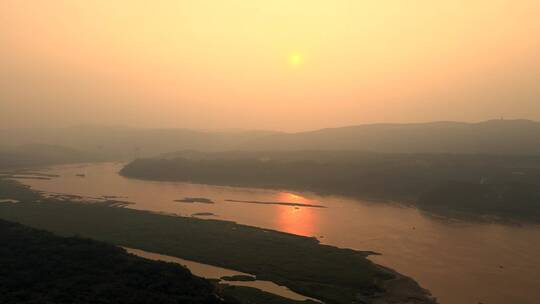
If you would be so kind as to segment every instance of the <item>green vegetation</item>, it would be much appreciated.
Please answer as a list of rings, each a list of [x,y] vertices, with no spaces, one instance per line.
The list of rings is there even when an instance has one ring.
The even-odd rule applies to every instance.
[[[129,177],[156,180],[170,180],[212,184],[283,189],[305,190],[325,194],[344,195],[363,199],[404,202],[414,204],[425,210],[447,214],[452,213],[464,213],[471,216],[490,215],[504,218],[535,221],[540,219],[540,157],[528,156],[461,155],[441,154],[393,154],[363,153],[351,151],[332,152],[312,151],[287,152],[189,153],[190,157],[143,159],[136,160],[123,167],[121,174]]]
[[[394,272],[380,267],[365,258],[370,252],[362,252],[322,245],[315,239],[241,225],[231,222],[171,216],[123,208],[116,208],[101,204],[92,204],[60,201],[53,199],[42,199],[42,202],[22,198],[30,195],[13,196],[21,202],[0,204],[0,218],[17,222],[65,236],[78,235],[114,244],[182,258],[235,270],[256,275],[258,279],[272,281],[285,286],[296,292],[331,303],[370,302],[374,299],[384,299],[390,296],[398,303],[412,294],[416,294],[416,303],[432,303],[427,296],[425,291],[410,279],[406,279],[409,287],[405,297],[385,289],[387,281],[400,276]],[[1,179],[0,184],[6,183],[5,187],[21,187]],[[10,193],[15,195],[27,189],[23,187]]]
[[[40,194],[30,190],[28,186],[23,185],[16,181],[2,178],[0,178],[0,199],[15,199],[21,201],[33,201],[41,199]]]
[[[540,190],[539,185],[523,183],[494,183],[486,184],[455,181],[450,181],[432,189],[420,197],[417,204],[424,209],[439,213],[453,213],[457,216],[465,216],[473,214],[481,214],[486,216],[517,219],[524,219],[540,221]]]
[[[4,304],[45,303],[109,303],[113,304],[182,303],[223,303],[215,293],[214,287],[210,282],[192,275],[189,270],[174,264],[147,260],[128,254],[124,249],[104,243],[77,237],[66,238],[55,236],[48,232],[32,229],[21,225],[0,220],[0,302]]]
[[[230,222],[208,221],[159,215],[129,209],[66,203],[30,203],[6,204],[0,207],[1,217],[64,235],[79,235],[128,247],[139,248],[147,251],[170,255],[254,274],[260,279],[273,281],[287,286],[300,293],[334,302],[346,303],[359,291],[372,295],[383,290],[376,285],[375,279],[388,279],[391,274],[382,272],[373,264],[364,258],[366,254],[319,245],[315,240],[275,232],[267,233],[255,228],[235,224]]]

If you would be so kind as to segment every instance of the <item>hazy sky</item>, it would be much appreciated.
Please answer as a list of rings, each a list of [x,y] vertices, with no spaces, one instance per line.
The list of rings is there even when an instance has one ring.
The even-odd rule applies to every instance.
[[[499,1],[495,0],[402,0],[355,1],[321,0],[212,0],[183,1],[177,0],[0,0],[0,128],[92,124],[126,125],[146,127],[241,128],[296,130],[376,122],[404,122],[442,120],[476,121],[500,117],[540,119],[540,0]]]

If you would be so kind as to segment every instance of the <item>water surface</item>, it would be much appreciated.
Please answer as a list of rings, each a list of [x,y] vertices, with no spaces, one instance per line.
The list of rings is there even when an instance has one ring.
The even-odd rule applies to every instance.
[[[383,255],[369,257],[374,261],[412,277],[436,296],[442,304],[506,304],[510,303],[531,304],[540,304],[540,225],[515,226],[490,223],[478,223],[444,220],[425,214],[414,208],[381,203],[375,203],[336,196],[321,196],[311,193],[203,185],[178,182],[160,182],[129,179],[116,174],[123,165],[111,163],[59,166],[53,167],[47,172],[60,175],[49,180],[33,179],[21,179],[22,182],[38,190],[94,197],[113,196],[133,203],[129,208],[170,213],[187,216],[197,213],[213,213],[212,218],[235,221],[239,223],[304,235],[317,237],[322,243],[360,250],[376,251]],[[282,202],[325,206],[321,208],[270,204],[251,204],[230,202],[226,200],[270,202]],[[187,197],[209,198],[215,204],[174,202]]]

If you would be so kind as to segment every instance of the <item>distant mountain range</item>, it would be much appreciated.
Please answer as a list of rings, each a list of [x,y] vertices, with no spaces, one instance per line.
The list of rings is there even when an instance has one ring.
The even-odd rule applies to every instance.
[[[183,150],[216,151],[232,150],[244,143],[258,138],[277,134],[277,132],[267,131],[207,131],[184,129],[145,129],[122,127],[106,127],[81,126],[77,127],[51,129],[18,129],[0,130],[0,145],[11,147],[29,144],[42,144],[62,146],[83,151],[109,159],[129,159],[152,156],[164,153]]]
[[[525,120],[493,120],[477,123],[443,122],[400,124],[370,124],[317,130],[305,132],[291,133],[268,131],[204,131],[185,129],[145,129],[114,127],[78,127],[58,129],[35,129],[1,130],[0,141],[4,146],[13,146],[25,144],[48,144],[64,146],[108,157],[129,159],[185,150],[195,150],[208,152],[227,151],[289,151],[312,150],[348,150],[389,153],[438,153],[483,154],[536,155],[540,154],[540,122]]]
[[[94,154],[67,147],[53,145],[39,144],[27,144],[22,146],[0,148],[0,170],[7,169],[13,169],[37,166],[41,166],[61,164],[88,162],[107,160],[99,156]]]
[[[478,123],[441,122],[404,124],[374,124],[335,128],[288,134],[277,134],[252,140],[239,149],[260,150],[359,150],[371,152],[398,153],[455,153],[478,154],[513,154],[517,155],[540,154],[540,123],[526,120],[492,120]]]

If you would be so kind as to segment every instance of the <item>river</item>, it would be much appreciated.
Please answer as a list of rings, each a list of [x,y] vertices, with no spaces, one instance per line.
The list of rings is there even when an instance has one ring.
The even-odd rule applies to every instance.
[[[194,275],[210,279],[219,280],[223,284],[251,287],[255,288],[293,300],[300,301],[310,300],[321,303],[319,300],[313,298],[307,297],[292,291],[285,286],[281,286],[269,281],[260,280],[248,281],[232,281],[220,280],[223,276],[236,276],[240,275],[253,277],[253,275],[240,272],[220,267],[213,266],[166,255],[152,253],[137,249],[129,248],[124,248],[130,253],[147,259],[174,263],[182,265],[188,268]]]
[[[123,164],[117,163],[88,164],[55,166],[43,171],[60,176],[49,179],[19,179],[36,190],[92,197],[113,196],[117,199],[132,202],[129,208],[235,221],[239,223],[297,234],[317,237],[321,243],[360,250],[376,251],[382,254],[369,257],[375,262],[412,277],[431,292],[443,304],[505,304],[509,303],[540,304],[540,225],[513,225],[460,221],[437,218],[413,208],[395,204],[377,203],[336,196],[320,196],[313,193],[204,185],[178,182],[159,182],[130,179],[117,175]],[[324,206],[325,208],[268,204],[254,204],[244,202],[277,202]],[[214,204],[175,202],[187,198],[209,198]]]

